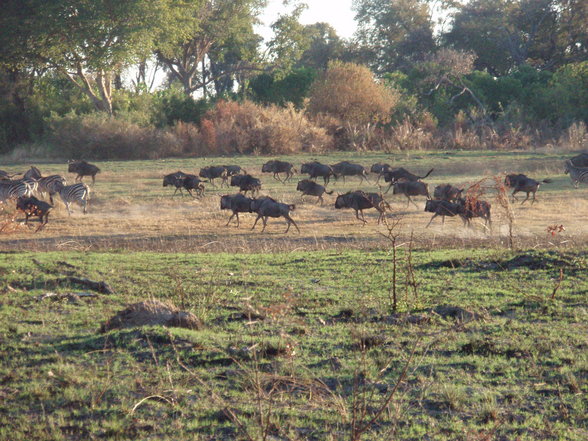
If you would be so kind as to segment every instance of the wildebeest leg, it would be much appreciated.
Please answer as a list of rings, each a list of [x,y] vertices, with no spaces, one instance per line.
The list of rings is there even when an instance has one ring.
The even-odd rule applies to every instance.
[[[321,206],[322,206],[324,201],[322,195],[323,194],[319,195],[317,202],[318,203],[319,201]]]
[[[521,205],[529,199],[529,196],[530,192],[527,192],[527,196],[526,197],[521,204]]]
[[[176,195],[177,191],[181,188],[178,187],[176,187],[176,189],[173,194],[172,197],[172,198]]]
[[[92,184],[95,184],[95,175],[92,175]]]
[[[533,198],[531,204],[534,204],[536,201],[536,191],[532,192],[533,194]]]
[[[186,189],[190,196],[193,196],[191,197],[196,198],[193,194],[191,190],[190,189]]]
[[[410,203],[411,203],[417,208],[418,208],[417,204],[409,197],[411,196],[407,196],[408,199]],[[407,205],[408,207],[408,202]]]
[[[434,218],[438,216],[438,215],[439,214],[435,213],[430,220],[426,227],[427,228],[428,228],[434,219]]]
[[[259,214],[258,215],[258,216],[255,221],[252,228],[250,229],[252,230],[254,229],[259,219],[263,217]]]
[[[262,232],[261,230],[262,234],[265,230],[266,226],[267,226],[268,216],[266,216],[262,218],[263,225]]]
[[[237,221],[238,219],[238,214],[236,212],[232,212],[234,213],[229,217],[228,221],[225,226],[227,226],[231,223],[230,222],[235,215],[237,214]]]
[[[516,190],[517,189],[513,190],[513,191],[511,195],[513,199],[513,200],[517,201],[519,200],[515,197],[515,193],[516,193],[520,190]]]
[[[389,190],[390,190],[393,185],[393,183],[391,182],[388,188],[384,193],[385,194],[387,194]]]
[[[286,230],[284,234],[288,232],[291,224],[293,224],[296,228],[299,234],[300,232],[300,231],[297,225],[294,221],[289,215],[285,215],[284,217],[285,217],[288,223],[287,229]]]

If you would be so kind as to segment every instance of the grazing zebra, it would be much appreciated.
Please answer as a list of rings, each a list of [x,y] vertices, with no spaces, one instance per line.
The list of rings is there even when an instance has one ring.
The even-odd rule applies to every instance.
[[[38,189],[41,194],[49,194],[50,202],[53,205],[53,195],[59,192],[61,188],[67,185],[66,179],[59,175],[49,175],[51,176],[41,177],[38,181]]]
[[[569,173],[573,184],[575,188],[578,188],[579,183],[588,183],[588,167],[578,167],[574,166],[572,160],[566,160],[565,165],[565,173]]]
[[[3,203],[11,199],[16,199],[20,197],[31,197],[32,189],[29,183],[23,180],[4,180],[0,182],[0,203]]]
[[[90,190],[86,184],[82,183],[75,183],[77,184],[62,186],[58,191],[60,196],[65,205],[69,215],[71,215],[71,211],[69,207],[70,203],[75,202],[80,204],[83,208],[83,213],[86,214],[87,212],[87,203],[89,198]]]

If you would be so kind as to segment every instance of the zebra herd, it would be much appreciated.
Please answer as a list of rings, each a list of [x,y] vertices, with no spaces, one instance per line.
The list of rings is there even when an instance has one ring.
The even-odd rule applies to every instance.
[[[361,190],[351,191],[344,194],[338,194],[334,205],[336,209],[349,208],[353,209],[358,220],[366,223],[363,210],[373,208],[379,212],[378,223],[384,220],[386,211],[391,208],[383,196],[393,188],[393,194],[401,194],[407,198],[407,207],[411,203],[417,206],[411,197],[423,195],[427,198],[425,211],[434,214],[426,227],[437,217],[441,217],[443,224],[446,216],[459,216],[468,227],[473,218],[482,218],[485,227],[491,227],[491,204],[468,193],[465,188],[458,188],[448,184],[436,186],[432,198],[427,183],[423,182],[435,169],[431,169],[422,176],[414,174],[403,168],[393,168],[389,164],[377,163],[370,168],[370,172],[377,175],[376,185],[382,178],[388,185],[387,189],[378,193],[371,193]],[[184,173],[180,171],[164,176],[163,187],[170,185],[176,188],[175,192],[185,189],[193,196],[191,190],[196,190],[197,196],[203,196],[206,182],[216,187],[214,179],[221,179],[220,186],[238,186],[239,193],[222,195],[220,203],[221,210],[230,210],[232,213],[227,222],[227,227],[235,216],[239,228],[239,213],[258,213],[252,229],[261,218],[265,229],[268,217],[282,217],[288,222],[286,233],[292,225],[299,229],[289,213],[295,209],[295,204],[283,204],[267,196],[257,198],[253,197],[261,190],[261,180],[250,175],[239,166],[209,166],[201,169],[198,176]],[[300,172],[310,177],[297,182],[296,189],[303,197],[307,195],[317,197],[317,203],[324,204],[323,194],[331,195],[334,191],[327,191],[326,187],[331,181],[353,176],[359,177],[361,182],[369,182],[368,171],[362,165],[344,161],[331,165],[314,161],[301,164]],[[536,201],[536,193],[542,183],[551,183],[550,179],[538,181],[521,174],[508,174],[504,181],[505,187],[512,189],[512,197],[515,201],[517,192],[526,192],[526,197],[520,204],[524,204],[532,196],[531,205]],[[566,161],[565,171],[570,174],[575,187],[581,182],[588,183],[588,154],[583,154]],[[287,183],[297,171],[293,164],[285,161],[272,160],[262,165],[261,173],[273,173],[273,178],[282,183]],[[316,183],[317,178],[323,178],[323,185]],[[247,197],[247,192],[251,192],[251,197]]]
[[[74,184],[68,185],[66,179],[60,175],[53,175],[43,176],[38,167],[32,166],[21,178],[15,179],[18,174],[10,174],[0,169],[0,204],[5,204],[11,200],[16,201],[16,209],[24,213],[26,224],[30,216],[37,216],[41,224],[37,230],[47,224],[49,215],[54,203],[53,197],[57,194],[65,205],[69,215],[71,215],[71,203],[79,203],[83,208],[83,213],[86,214],[90,193],[90,188],[82,180],[84,176],[91,176],[95,183],[95,175],[100,172],[99,168],[84,161],[69,161],[68,171],[77,174]],[[49,203],[36,197],[49,198]]]

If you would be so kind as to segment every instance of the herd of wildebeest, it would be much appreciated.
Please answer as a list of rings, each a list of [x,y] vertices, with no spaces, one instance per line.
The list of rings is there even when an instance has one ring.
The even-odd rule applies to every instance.
[[[358,190],[336,195],[335,209],[352,208],[358,220],[366,223],[363,210],[373,208],[379,212],[378,223],[383,221],[390,206],[383,196],[392,189],[393,194],[404,195],[407,199],[407,208],[411,203],[417,206],[411,197],[418,196],[427,197],[424,211],[434,214],[426,227],[439,215],[444,223],[446,216],[461,218],[465,226],[469,226],[473,218],[481,218],[486,228],[491,228],[491,204],[470,193],[466,189],[447,184],[436,186],[431,197],[428,185],[424,180],[435,170],[431,169],[422,176],[416,175],[401,167],[395,168],[383,163],[371,165],[370,172],[377,176],[376,185],[382,178],[387,185],[379,186],[380,192],[375,193]],[[172,196],[185,190],[193,197],[203,197],[206,182],[216,187],[215,180],[220,180],[220,186],[237,187],[239,193],[220,196],[220,209],[232,211],[226,226],[235,217],[239,228],[239,213],[257,213],[253,228],[261,218],[265,230],[268,219],[283,217],[287,223],[287,233],[292,225],[300,231],[289,213],[295,209],[295,205],[280,202],[269,196],[256,197],[262,188],[261,180],[249,174],[239,165],[220,165],[201,168],[198,176],[179,171],[163,176],[163,186],[176,188]],[[82,160],[69,161],[68,172],[76,174],[75,183],[69,186],[62,175],[43,176],[38,168],[33,166],[19,178],[0,169],[0,203],[4,204],[11,200],[16,200],[16,209],[24,213],[26,224],[31,216],[39,217],[40,223],[38,230],[47,224],[49,214],[53,206],[53,196],[58,194],[71,215],[70,203],[79,203],[86,214],[91,187],[81,181],[89,175],[94,183],[96,174],[100,172],[99,167]],[[296,189],[304,195],[317,197],[317,203],[324,204],[323,194],[334,194],[326,188],[332,180],[343,180],[347,177],[359,177],[360,183],[369,182],[368,171],[362,165],[346,161],[331,165],[314,161],[301,164],[300,172],[310,178],[298,181]],[[551,183],[550,178],[539,181],[522,174],[507,174],[504,180],[504,186],[513,190],[511,195],[515,201],[517,192],[527,193],[522,205],[532,196],[531,204],[536,201],[536,193],[542,183]],[[575,188],[580,183],[588,183],[588,153],[583,153],[565,161],[565,172],[569,173]],[[263,165],[261,173],[273,173],[273,178],[285,184],[298,172],[291,162],[277,160],[270,160]],[[323,186],[315,181],[322,177]],[[37,198],[49,198],[49,202]]]

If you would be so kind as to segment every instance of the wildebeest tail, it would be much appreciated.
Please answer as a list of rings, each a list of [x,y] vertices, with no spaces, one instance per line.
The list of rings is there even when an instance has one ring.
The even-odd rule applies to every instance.
[[[331,195],[332,195],[334,191],[330,191],[329,193],[329,191],[325,191],[326,194]]]
[[[429,170],[426,175],[425,175],[421,177],[418,178],[420,179],[424,179],[430,175],[434,170],[434,168],[433,168]]]

